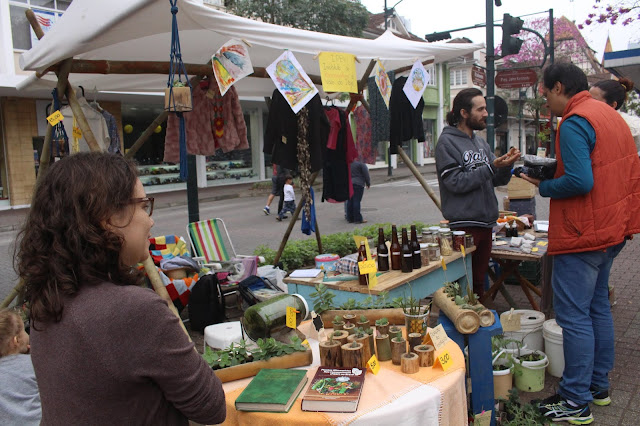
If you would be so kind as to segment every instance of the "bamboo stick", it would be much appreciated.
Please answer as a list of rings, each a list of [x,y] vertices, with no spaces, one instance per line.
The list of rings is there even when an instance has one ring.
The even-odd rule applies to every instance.
[[[392,363],[396,365],[401,365],[401,356],[407,352],[407,344],[406,340],[402,337],[395,337],[391,339]]]
[[[430,345],[419,345],[414,348],[414,352],[418,355],[420,367],[431,367],[434,362],[434,347]]]
[[[342,367],[341,354],[341,346],[339,341],[333,340],[327,340],[319,343],[319,347],[320,355],[321,365],[331,367]]]
[[[373,322],[383,317],[387,318],[390,324],[401,325],[405,325],[405,317],[402,308],[384,308],[382,309],[352,310],[331,310],[325,311],[321,314],[323,322],[326,324],[331,323],[335,316],[341,316],[346,312],[354,314],[357,316],[366,315],[369,320]]]
[[[442,211],[440,198],[436,195],[434,191],[424,179],[411,160],[399,145],[397,148],[398,153],[407,167],[409,168],[423,188],[438,208],[438,209]]]
[[[362,350],[363,345],[361,343],[353,342],[352,343],[348,343],[341,346],[342,368],[362,368],[363,363]]]
[[[153,133],[156,128],[167,120],[169,112],[163,110],[145,130],[139,137],[132,146],[125,154],[124,157],[129,159],[134,157],[138,150],[140,149]]]
[[[401,369],[403,373],[408,374],[413,374],[419,372],[419,362],[418,355],[412,352],[402,354],[401,359]]]
[[[376,340],[377,356],[379,361],[387,361],[392,359],[392,355],[389,337],[388,334],[383,334],[377,337],[376,336]]]

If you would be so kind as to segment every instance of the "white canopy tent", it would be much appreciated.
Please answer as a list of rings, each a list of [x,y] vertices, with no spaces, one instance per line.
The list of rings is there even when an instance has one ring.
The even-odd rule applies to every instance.
[[[387,71],[413,65],[414,60],[443,62],[483,48],[483,44],[439,44],[411,41],[397,37],[389,31],[374,40],[326,34],[269,24],[232,15],[204,6],[201,0],[180,0],[178,4],[178,21],[183,61],[187,64],[206,64],[217,49],[231,38],[243,39],[251,44],[250,54],[254,67],[266,67],[286,49],[291,50],[309,75],[319,75],[319,65],[315,56],[321,51],[336,51],[354,54],[360,62],[356,64],[358,80],[362,79],[371,59],[380,59]],[[165,0],[113,0],[106,2],[90,0],[74,0],[66,12],[53,28],[30,50],[20,56],[20,65],[23,69],[42,72],[66,58],[85,60],[135,61],[169,61],[171,30],[170,4]],[[79,74],[71,72],[68,80],[75,86],[95,87],[101,91],[159,92],[167,86],[167,77],[159,74]],[[269,96],[275,87],[270,79],[248,77],[235,85],[240,95]],[[55,75],[48,73],[40,79],[35,75],[24,81],[17,89],[41,89],[55,84]]]

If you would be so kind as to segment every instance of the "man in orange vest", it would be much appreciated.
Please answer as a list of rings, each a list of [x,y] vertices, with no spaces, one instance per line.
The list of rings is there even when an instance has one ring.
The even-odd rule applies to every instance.
[[[543,92],[551,113],[562,118],[556,135],[557,169],[553,180],[541,181],[522,175],[525,179],[539,187],[540,195],[551,198],[548,254],[554,255],[552,283],[557,324],[562,327],[565,352],[565,367],[557,394],[540,402],[538,406],[542,414],[554,421],[567,421],[573,424],[588,424],[594,421],[588,404],[610,405],[608,373],[614,366],[614,331],[608,296],[609,273],[614,259],[623,248],[627,238],[640,231],[640,163],[629,127],[615,110],[604,103],[592,99],[588,91],[587,78],[581,69],[570,63],[556,63],[544,69]]]

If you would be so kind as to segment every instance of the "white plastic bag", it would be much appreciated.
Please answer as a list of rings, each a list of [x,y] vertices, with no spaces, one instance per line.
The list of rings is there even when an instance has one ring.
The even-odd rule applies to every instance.
[[[270,282],[275,284],[286,293],[288,293],[287,285],[283,281],[284,277],[286,276],[286,272],[272,265],[259,266],[257,270],[257,275],[270,280]]]

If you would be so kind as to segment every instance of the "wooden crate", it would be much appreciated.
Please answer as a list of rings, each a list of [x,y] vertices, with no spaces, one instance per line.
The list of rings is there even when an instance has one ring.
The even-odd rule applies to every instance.
[[[524,179],[513,176],[507,186],[508,196],[510,200],[517,199],[527,199],[535,197],[536,191],[536,187],[532,184],[524,180]]]

